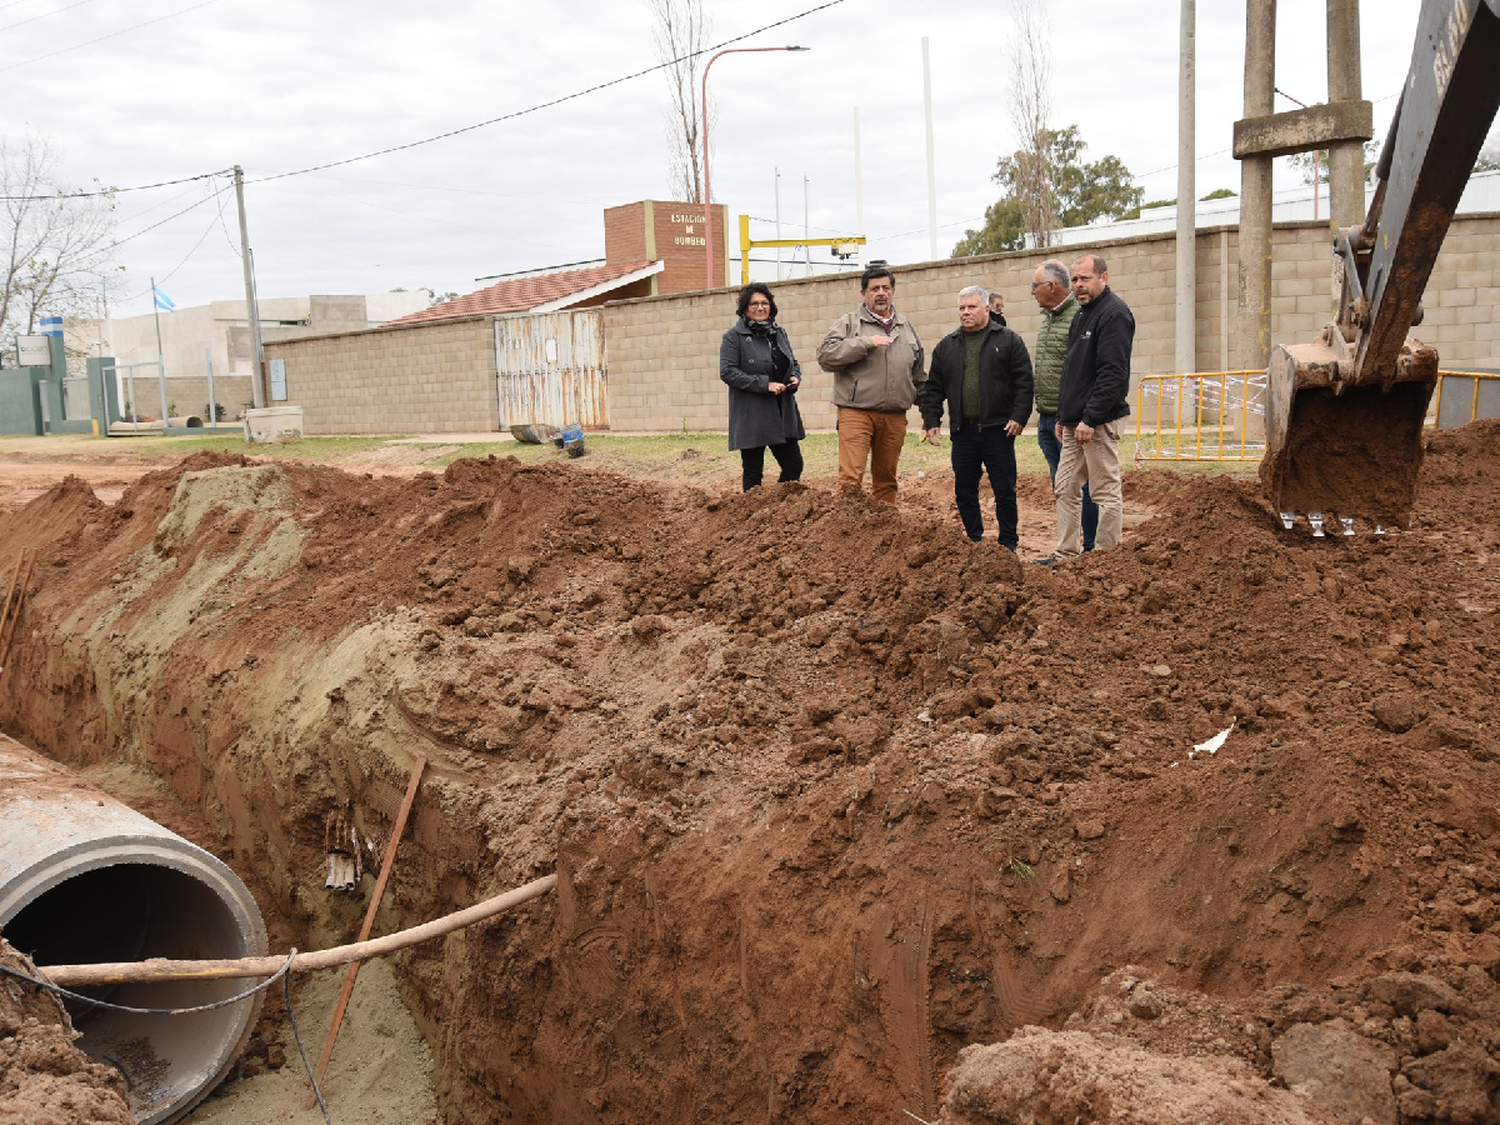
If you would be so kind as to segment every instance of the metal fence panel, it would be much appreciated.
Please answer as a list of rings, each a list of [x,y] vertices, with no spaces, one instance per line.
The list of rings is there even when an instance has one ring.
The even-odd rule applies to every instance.
[[[1267,383],[1265,371],[1233,371],[1141,376],[1134,409],[1135,433],[1134,461],[1138,464],[1150,461],[1256,461],[1265,454],[1264,399]],[[1457,428],[1477,419],[1500,417],[1500,373],[1440,371],[1433,417],[1438,428]]]
[[[72,376],[63,378],[63,409],[65,420],[86,420],[90,418],[89,380],[87,376]]]
[[[1500,417],[1500,374],[1492,372],[1440,372],[1436,421],[1439,428],[1457,428],[1477,419]]]
[[[1258,461],[1264,454],[1264,396],[1266,380],[1264,371],[1236,371],[1142,376],[1138,384],[1134,414],[1136,432],[1134,458],[1137,464],[1147,461]]]
[[[500,428],[541,423],[559,426],[574,423],[593,429],[608,428],[602,309],[496,317],[495,344]]]

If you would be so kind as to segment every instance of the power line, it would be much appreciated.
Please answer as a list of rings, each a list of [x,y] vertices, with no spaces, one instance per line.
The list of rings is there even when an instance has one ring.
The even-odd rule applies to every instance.
[[[104,248],[106,252],[113,250],[120,246],[196,209],[217,196],[229,188],[220,188],[213,195],[205,197],[175,213],[134,233],[118,240]]]
[[[13,196],[0,196],[0,201],[15,202],[62,199],[75,199],[105,197],[111,197],[122,193],[149,190],[170,186],[192,183],[217,176],[228,174],[231,169],[222,169],[213,172],[200,174],[184,178],[122,188],[113,187],[92,192],[59,192],[47,195]]]
[[[530,115],[651,74],[691,58],[698,57],[804,18],[840,4],[844,0],[828,0],[802,12],[687,55],[520,110],[419,140],[389,147],[357,156],[292,171],[264,176],[246,183],[261,183],[318,172],[433,143],[499,123]],[[65,198],[84,198],[177,185],[224,174],[227,169],[186,178],[133,187],[115,188],[97,192],[59,193]],[[22,201],[38,198],[57,198],[28,196],[16,197],[0,196],[2,201]],[[19,63],[0,68],[0,73],[25,63]],[[219,0],[205,0],[199,7]]]
[[[316,172],[410,149],[525,116],[643,77],[686,60],[716,51],[837,5],[844,0],[828,0],[818,6],[711,46],[619,78],[614,79],[523,109],[416,141],[390,147],[361,155],[289,172],[261,177],[246,183],[259,183]]]
[[[93,39],[25,60],[0,67],[0,74],[88,46],[93,45],[147,26],[155,24],[219,2],[219,0],[203,0],[198,4],[115,31]]]
[[[164,275],[156,279],[158,284],[170,280],[197,251],[217,225],[222,225],[223,219],[225,199],[229,191],[227,187],[219,189],[215,194],[219,199],[219,207],[217,213],[194,245],[175,266]],[[134,300],[146,294],[140,293],[126,299]]]
[[[60,8],[21,20],[8,25],[0,26],[0,32],[7,31],[41,19],[47,18],[86,4],[94,2],[94,0],[75,0],[75,2]]]

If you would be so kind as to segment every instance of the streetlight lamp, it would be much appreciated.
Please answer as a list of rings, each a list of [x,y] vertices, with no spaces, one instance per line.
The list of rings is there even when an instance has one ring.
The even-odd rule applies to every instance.
[[[731,53],[746,53],[776,51],[806,52],[809,48],[801,46],[779,46],[781,47],[733,48],[720,51],[711,57],[704,68],[701,82],[702,124],[704,159],[704,188],[707,288],[711,289],[715,287],[713,228],[709,162],[708,110],[706,88],[709,69],[718,58]]]

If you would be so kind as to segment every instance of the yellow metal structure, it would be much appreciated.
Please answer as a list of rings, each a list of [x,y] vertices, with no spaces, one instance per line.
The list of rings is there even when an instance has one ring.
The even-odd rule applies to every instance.
[[[1439,428],[1454,428],[1483,417],[1488,418],[1500,416],[1500,374],[1488,372],[1440,371],[1433,403],[1433,413]],[[1464,383],[1472,379],[1472,387],[1465,387]]]
[[[865,244],[867,240],[862,236],[821,239],[789,239],[751,240],[749,233],[750,216],[742,213],[739,218],[742,271],[742,284],[749,284],[749,253],[752,248],[786,248],[822,246],[832,247],[835,256],[846,259],[855,253],[854,247]]]
[[[1255,370],[1140,376],[1136,392],[1134,461],[1138,464],[1151,461],[1255,462],[1264,455],[1267,373]],[[1429,417],[1439,428],[1455,428],[1480,418],[1500,416],[1500,374],[1484,372],[1440,371]]]
[[[1263,418],[1266,375],[1264,371],[1241,370],[1141,376],[1136,394],[1136,463],[1149,460],[1173,461],[1259,461],[1265,450]]]

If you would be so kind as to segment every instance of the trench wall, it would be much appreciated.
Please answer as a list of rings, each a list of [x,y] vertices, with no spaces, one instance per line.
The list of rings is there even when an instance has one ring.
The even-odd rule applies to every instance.
[[[268,343],[267,356],[287,359],[290,401],[303,405],[309,434],[492,431],[499,425],[491,317]],[[733,319],[737,287],[605,304],[606,401],[612,431],[722,431],[725,427],[725,390],[716,373],[720,338]],[[1437,347],[1445,370],[1500,367],[1500,213],[1483,213],[1455,218],[1434,271],[1419,337]],[[1007,322],[1028,341],[1034,340],[1041,317],[1029,294],[1030,275],[1047,253],[1026,251],[897,267],[897,305],[915,326],[928,351],[956,324],[956,292],[965,285],[978,284],[1005,294]],[[1113,286],[1137,315],[1134,374],[1170,374],[1174,368],[1174,234],[1166,233],[1055,248],[1065,262],[1091,250],[1106,257]],[[1274,227],[1272,334],[1279,341],[1311,340],[1332,314],[1329,225],[1302,221]],[[809,429],[832,429],[831,378],[816,366],[815,350],[830,322],[859,303],[857,277],[848,273],[778,282],[772,287],[806,382],[798,400]],[[1197,371],[1217,371],[1230,367],[1239,239],[1234,226],[1199,230],[1197,238]]]

